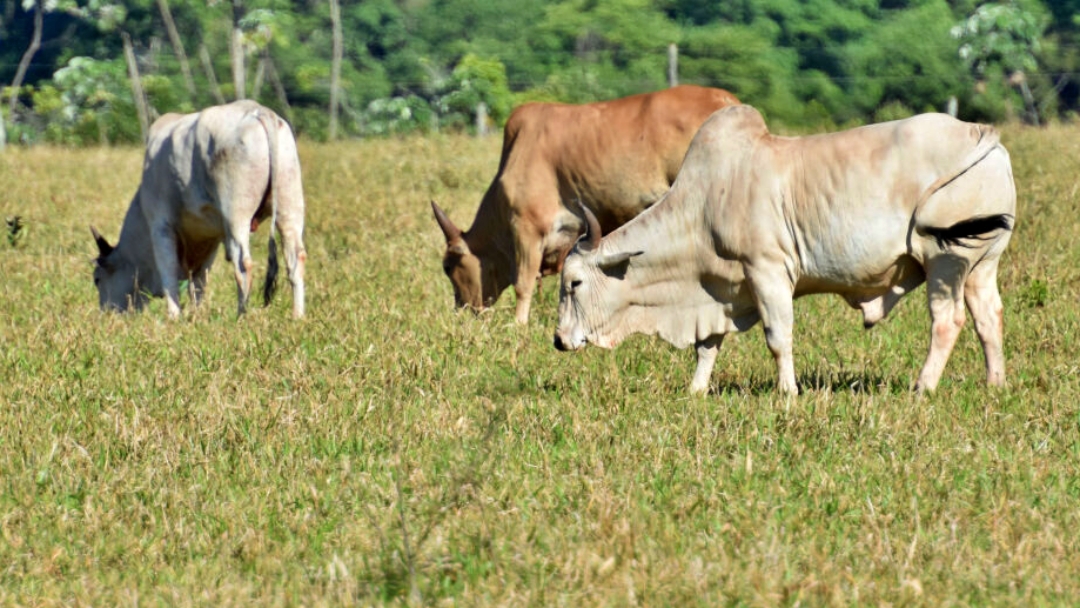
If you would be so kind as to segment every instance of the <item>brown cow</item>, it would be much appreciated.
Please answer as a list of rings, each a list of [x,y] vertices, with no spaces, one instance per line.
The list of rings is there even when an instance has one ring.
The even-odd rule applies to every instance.
[[[566,254],[586,228],[577,205],[566,206],[564,202],[577,199],[595,214],[606,232],[619,227],[661,198],[675,179],[689,144],[700,125],[716,110],[740,102],[725,90],[686,85],[605,102],[580,105],[529,103],[515,109],[505,126],[503,148],[498,171],[482,200],[471,228],[462,232],[433,201],[431,207],[448,243],[442,264],[453,285],[457,306],[481,310],[492,305],[507,286],[514,284],[517,298],[516,321],[527,323],[532,295],[540,277],[559,272]]]

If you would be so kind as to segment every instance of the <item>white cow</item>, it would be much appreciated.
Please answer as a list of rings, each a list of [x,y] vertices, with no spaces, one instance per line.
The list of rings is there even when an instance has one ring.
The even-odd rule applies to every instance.
[[[132,306],[141,310],[149,296],[166,297],[169,318],[179,318],[179,280],[190,279],[192,301],[197,304],[202,299],[209,269],[220,245],[224,241],[226,258],[233,263],[238,292],[238,312],[243,313],[251,290],[253,266],[248,238],[261,220],[271,217],[268,269],[263,293],[268,304],[273,294],[277,270],[274,229],[281,231],[287,274],[293,290],[293,315],[298,318],[304,315],[304,268],[306,255],[303,244],[304,202],[296,143],[289,125],[270,110],[252,101],[240,101],[185,115],[167,113],[152,124],[145,156],[142,179],[125,217],[117,246],[112,246],[91,226],[100,252],[93,275],[102,309],[126,310]]]
[[[885,317],[902,296],[926,281],[932,324],[929,354],[915,386],[921,390],[934,390],[965,318],[965,300],[985,352],[988,384],[1005,384],[1002,338],[1003,311],[996,280],[999,261],[1013,230],[1016,198],[1009,157],[993,127],[962,122],[945,115],[931,114],[824,135],[791,138],[771,135],[758,111],[744,104],[717,111],[696,134],[675,183],[659,203],[601,240],[597,223],[591,219],[588,234],[569,255],[563,268],[555,346],[561,350],[579,349],[589,342],[609,349],[633,333],[655,334],[679,348],[695,343],[699,362],[690,389],[705,392],[724,335],[763,322],[767,343],[777,362],[779,390],[798,393],[792,355],[793,298],[812,293],[836,293],[862,312],[867,329]]]

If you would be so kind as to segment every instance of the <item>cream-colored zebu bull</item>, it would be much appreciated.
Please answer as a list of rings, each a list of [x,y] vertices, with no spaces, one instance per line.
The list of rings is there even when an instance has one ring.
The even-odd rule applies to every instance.
[[[999,260],[1014,227],[1016,197],[1009,156],[993,127],[962,122],[945,115],[931,114],[824,135],[792,138],[770,135],[759,112],[746,105],[721,109],[706,122],[694,138],[675,184],[659,203],[601,240],[597,223],[591,220],[588,234],[569,255],[563,268],[555,346],[564,351],[590,343],[610,348],[632,333],[656,334],[679,348],[695,343],[699,360],[690,390],[705,391],[724,335],[763,323],[767,342],[778,364],[778,389],[797,394],[792,354],[793,298],[814,293],[836,293],[862,312],[867,329],[885,317],[902,296],[926,281],[932,325],[929,353],[915,386],[921,390],[934,390],[965,318],[965,300],[984,350],[988,384],[1001,385],[1006,381],[1002,343],[1003,310],[996,281]]]
[[[126,310],[132,306],[140,310],[150,296],[166,298],[169,317],[180,317],[179,281],[190,278],[192,299],[197,304],[203,297],[208,271],[223,241],[227,260],[233,263],[238,292],[238,311],[243,314],[251,290],[253,265],[250,249],[250,235],[261,220],[271,217],[268,269],[263,293],[268,304],[273,293],[277,269],[274,230],[281,231],[287,274],[293,290],[293,316],[304,315],[304,268],[306,255],[303,244],[304,203],[299,162],[294,138],[289,125],[272,111],[252,101],[240,101],[185,115],[165,114],[151,126],[140,184],[125,217],[118,242],[115,248],[91,227],[100,252],[93,275],[102,309]]]

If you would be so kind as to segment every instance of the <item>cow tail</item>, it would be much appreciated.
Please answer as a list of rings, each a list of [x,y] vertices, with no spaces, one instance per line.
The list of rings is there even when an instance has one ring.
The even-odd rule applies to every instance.
[[[934,238],[940,248],[944,249],[950,246],[971,248],[974,246],[964,242],[964,239],[973,239],[981,241],[986,241],[994,238],[989,234],[998,230],[1008,231],[1012,230],[1014,217],[1009,214],[997,214],[977,217],[962,221],[946,228],[932,227],[921,227],[920,233]]]
[[[271,302],[275,293],[279,268],[275,235],[277,227],[278,199],[278,140],[277,117],[271,111],[261,108],[256,111],[256,116],[267,132],[269,148],[271,204],[272,211],[269,234],[268,251],[268,267],[263,289],[264,305],[268,306]]]
[[[987,125],[978,125],[980,138],[975,148],[964,159],[955,170],[942,176],[924,191],[915,208],[915,230],[918,234],[934,238],[940,248],[955,246],[970,248],[974,246],[963,242],[966,238],[984,241],[992,239],[991,233],[999,230],[1012,231],[1015,217],[1010,214],[994,214],[969,218],[946,227],[932,226],[918,223],[919,213],[931,196],[963,175],[978,164],[1000,145],[1000,135],[996,129]]]

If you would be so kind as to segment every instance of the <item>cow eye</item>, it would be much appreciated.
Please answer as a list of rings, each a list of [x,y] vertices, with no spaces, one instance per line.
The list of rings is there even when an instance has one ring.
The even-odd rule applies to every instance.
[[[572,280],[570,283],[570,289],[572,290],[576,289],[581,286],[582,282],[581,280]]]

